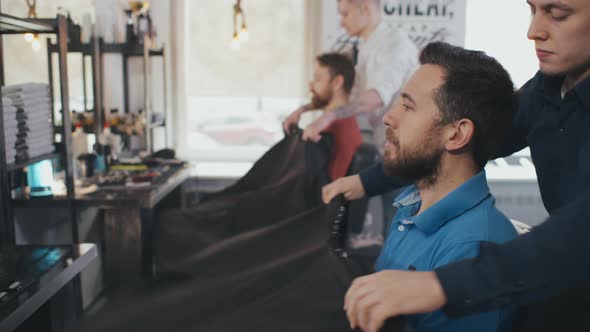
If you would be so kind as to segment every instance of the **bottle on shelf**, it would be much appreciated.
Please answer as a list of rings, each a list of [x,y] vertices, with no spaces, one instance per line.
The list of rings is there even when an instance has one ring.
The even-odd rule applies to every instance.
[[[31,198],[42,197],[49,197],[53,196],[52,186],[53,180],[53,169],[51,161],[47,160],[44,160],[39,162],[29,165],[27,171],[27,180],[30,190],[29,194]]]
[[[149,38],[148,24],[148,20],[146,16],[147,15],[141,14],[137,16],[139,17],[138,18],[137,39],[139,43],[139,44],[143,45],[144,43],[144,39],[147,35]]]
[[[110,110],[109,118],[109,122],[111,127],[114,127],[120,124],[121,120],[119,113],[119,110],[116,108],[114,108]]]
[[[72,151],[74,160],[78,160],[79,155],[88,154],[88,139],[87,135],[84,131],[83,127],[81,123],[77,123],[75,126],[75,130],[72,134]],[[81,167],[77,167],[75,173],[75,177],[83,177],[83,171]]]
[[[115,156],[121,153],[121,136],[112,132],[110,127],[108,123],[105,123],[103,127],[103,131],[99,141],[100,144],[104,145],[109,147],[111,153],[110,154]]]
[[[127,14],[126,25],[126,42],[130,44],[132,44],[136,42],[137,38],[135,31],[135,25],[133,17],[132,12],[131,10],[125,10],[126,16]]]
[[[94,164],[93,165],[95,174],[96,173],[105,173],[107,169],[106,164],[106,158],[104,148],[104,146],[98,143],[94,145],[94,153],[96,157],[94,160]]]
[[[145,135],[146,125],[147,124],[149,123],[149,119],[146,119],[145,116],[143,109],[138,109],[138,114],[134,122],[134,128],[138,135]]]

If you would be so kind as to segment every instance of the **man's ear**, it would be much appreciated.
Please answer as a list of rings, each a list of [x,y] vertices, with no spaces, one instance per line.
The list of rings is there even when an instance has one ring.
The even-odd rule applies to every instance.
[[[344,79],[342,75],[336,75],[332,80],[331,84],[334,89],[334,91],[339,91],[337,90],[343,89],[344,81]]]
[[[464,118],[453,123],[449,129],[447,142],[445,145],[447,151],[457,151],[462,149],[468,146],[472,140],[474,136],[475,132],[475,125],[471,120]]]

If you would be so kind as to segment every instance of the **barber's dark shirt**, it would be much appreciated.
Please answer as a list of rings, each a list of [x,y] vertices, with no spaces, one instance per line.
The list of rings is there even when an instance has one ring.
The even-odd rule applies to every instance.
[[[502,152],[502,156],[511,154],[527,146],[530,147],[532,159],[536,169],[540,189],[544,204],[550,214],[556,209],[572,201],[590,186],[590,79],[586,79],[562,97],[561,90],[564,77],[550,77],[539,73],[523,87],[520,98],[520,106],[512,133],[506,143]]]

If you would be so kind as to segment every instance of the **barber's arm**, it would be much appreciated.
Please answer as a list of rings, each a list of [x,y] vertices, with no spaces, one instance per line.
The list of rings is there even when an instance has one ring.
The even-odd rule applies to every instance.
[[[586,192],[584,196],[559,210],[543,224],[535,228],[530,232],[504,245],[482,244],[478,258],[445,266],[435,270],[438,279],[446,295],[447,304],[444,311],[450,315],[462,315],[491,310],[509,305],[517,305],[529,303],[547,297],[560,290],[572,287],[578,283],[590,281],[590,242],[588,238],[590,231],[590,192]]]
[[[379,162],[365,169],[358,174],[338,179],[322,188],[322,199],[327,204],[335,197],[342,193],[347,200],[355,200],[367,196],[372,197],[396,189],[409,185],[409,183],[396,178],[385,175],[382,162]]]
[[[447,265],[428,272],[413,272],[393,270],[386,271],[389,282],[389,294],[397,294],[388,298],[387,306],[383,306],[380,311],[368,312],[365,321],[366,326],[380,326],[383,320],[400,315],[430,312],[442,308],[449,316],[460,316],[495,310],[506,306],[526,304],[545,298],[561,290],[573,287],[590,279],[590,242],[588,238],[590,231],[590,192],[586,192],[581,198],[561,209],[544,223],[530,232],[502,245],[490,244],[481,244],[478,257]],[[348,315],[356,316],[355,307],[346,295],[345,308]]]
[[[321,137],[320,132],[329,126],[333,122],[339,119],[343,119],[348,117],[366,112],[371,112],[384,106],[382,98],[376,90],[372,89],[363,93],[356,99],[336,109],[332,112],[326,112],[304,129],[303,140],[311,140],[315,142],[319,141]]]
[[[370,197],[380,195],[389,191],[401,188],[409,185],[412,183],[395,177],[386,175],[381,161],[377,163],[372,165],[363,170],[359,173],[360,179],[367,196]]]
[[[383,99],[379,93],[376,89],[371,89],[364,92],[355,100],[343,105],[335,110],[334,113],[336,119],[341,119],[360,114],[374,111],[377,109],[384,107],[384,103]]]
[[[292,126],[297,126],[303,113],[311,110],[315,108],[315,106],[311,103],[305,105],[300,107],[296,110],[291,113],[282,123],[284,132],[287,136],[288,135]]]

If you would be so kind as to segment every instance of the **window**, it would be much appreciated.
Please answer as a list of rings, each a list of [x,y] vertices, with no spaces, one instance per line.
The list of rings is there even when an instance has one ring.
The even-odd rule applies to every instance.
[[[304,103],[307,96],[307,76],[314,53],[306,39],[308,0],[243,0],[242,5],[249,33],[249,41],[241,44],[239,50],[232,49],[231,44],[233,32],[233,6],[236,0],[202,1],[185,1],[181,3],[180,13],[184,14],[183,22],[180,26],[181,32],[177,36],[180,59],[176,73],[181,86],[178,97],[183,111],[178,112],[178,126],[177,147],[181,156],[189,160],[212,162],[222,162],[251,163],[283,137],[281,123],[285,116]]]

